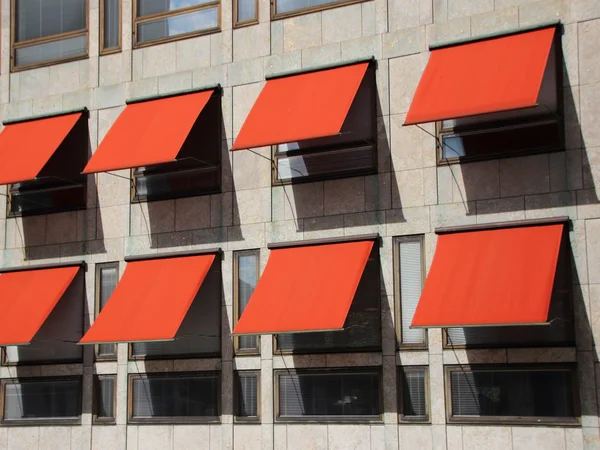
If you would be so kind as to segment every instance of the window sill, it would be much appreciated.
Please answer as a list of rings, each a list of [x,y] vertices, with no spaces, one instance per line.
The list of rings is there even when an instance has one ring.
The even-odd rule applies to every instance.
[[[221,422],[220,416],[216,416],[212,417],[195,417],[185,418],[181,417],[167,418],[129,418],[128,420],[128,424],[133,425],[178,425],[201,424],[220,424]]]
[[[321,416],[313,416],[311,417],[295,417],[287,418],[278,417],[275,419],[275,423],[295,424],[320,424],[324,423],[331,424],[363,424],[367,425],[376,424],[384,424],[383,416],[373,417],[364,417],[359,416],[355,417],[347,416],[343,417]]]
[[[484,425],[488,426],[492,425],[505,426],[509,425],[514,426],[542,426],[547,427],[551,426],[562,427],[582,427],[579,418],[560,418],[556,419],[550,418],[543,418],[509,417],[491,417],[487,418],[459,417],[447,417],[447,424],[474,425]]]
[[[0,425],[3,427],[12,427],[35,426],[37,427],[42,426],[54,426],[77,425],[81,425],[81,418],[71,419],[68,418],[64,419],[41,419],[19,420],[6,420],[1,422]]]

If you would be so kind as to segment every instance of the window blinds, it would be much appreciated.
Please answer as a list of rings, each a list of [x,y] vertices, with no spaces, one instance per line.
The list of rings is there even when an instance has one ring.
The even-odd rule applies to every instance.
[[[241,417],[258,417],[258,375],[255,373],[248,373],[238,372],[238,392],[237,415]]]
[[[420,344],[424,342],[425,338],[425,330],[421,329],[409,329],[420,297],[423,284],[422,239],[415,239],[413,240],[405,240],[399,241],[399,283],[401,310],[401,340],[403,344]]]
[[[426,369],[423,368],[418,370],[413,369],[405,371],[403,375],[403,416],[411,418],[420,417],[425,418],[428,414],[426,387]]]

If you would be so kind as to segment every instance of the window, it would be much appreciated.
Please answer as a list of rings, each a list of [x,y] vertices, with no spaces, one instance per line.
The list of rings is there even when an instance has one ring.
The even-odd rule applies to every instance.
[[[217,421],[219,414],[219,402],[220,394],[218,373],[173,373],[171,374],[158,374],[130,375],[130,394],[131,401],[129,417],[130,422],[176,422],[180,423],[206,421]]]
[[[564,147],[563,138],[561,83],[561,65],[557,64],[559,47],[555,41],[549,56],[538,100],[538,106],[536,107],[442,121],[438,125],[439,162],[444,163],[477,160],[560,150]]]
[[[394,242],[395,287],[397,313],[399,329],[398,333],[400,345],[405,347],[426,348],[426,329],[411,329],[410,327],[421,293],[424,281],[423,236],[408,236],[396,238]]]
[[[94,423],[115,423],[116,419],[116,409],[115,405],[116,401],[116,375],[97,375],[94,380],[95,391],[94,394]]]
[[[13,0],[11,4],[14,12],[12,31],[13,39],[11,65],[13,69],[24,69],[87,57],[88,51],[87,0]]]
[[[102,264],[96,265],[96,317],[100,314],[116,287],[119,279],[119,266],[117,262],[112,263]],[[95,346],[96,350],[96,360],[107,360],[116,359],[117,355],[117,344],[99,344]]]
[[[379,250],[377,244],[375,244],[367,263],[350,308],[343,330],[326,332],[317,332],[282,334],[275,335],[276,351],[283,352],[305,353],[318,352],[333,352],[378,350],[381,346],[381,315]]]
[[[101,0],[100,3],[101,18],[100,39],[100,54],[107,54],[120,51],[121,47],[121,17],[120,0]]]
[[[131,344],[131,358],[136,359],[146,359],[204,357],[219,357],[221,350],[221,287],[222,283],[220,265],[217,261],[215,261],[200,288],[182,323],[174,340],[162,342],[143,342]]]
[[[375,173],[377,169],[376,115],[375,76],[372,64],[367,71],[358,90],[339,135],[277,145],[273,147],[274,159],[273,184],[304,182],[318,180],[354,176]]]
[[[218,31],[220,23],[220,6],[218,1],[202,0],[137,0],[134,2],[135,8],[134,31],[134,44],[138,46],[174,40]]]
[[[545,422],[576,423],[576,412],[575,373],[574,368],[566,367],[541,366],[533,368],[519,368],[513,367],[474,368],[446,367],[450,402],[448,407],[449,419],[453,421],[503,421],[520,423],[525,422],[536,423]]]
[[[221,176],[221,135],[222,121],[220,93],[217,89],[198,117],[179,152],[176,161],[132,169],[133,183],[132,201],[148,201],[169,199],[210,194],[220,192]]]
[[[83,323],[85,298],[84,271],[80,269],[70,285],[60,299],[36,334],[34,339],[29,345],[9,346],[4,347],[5,364],[10,365],[81,362],[83,358],[83,346],[77,344],[83,334]]]
[[[21,424],[37,422],[79,423],[82,409],[82,384],[80,376],[72,378],[52,378],[8,379],[2,380],[3,405],[2,414],[2,424]]]
[[[575,341],[573,302],[572,296],[571,283],[570,251],[568,235],[568,231],[565,231],[561,242],[548,318],[549,324],[542,326],[475,327],[455,328],[449,328],[445,330],[445,347],[510,347],[563,346],[574,345]]]
[[[271,14],[273,19],[287,17],[336,7],[353,3],[357,3],[357,0],[275,0],[272,4],[272,10]]]
[[[258,250],[246,251],[235,252],[234,257],[234,291],[236,310],[236,320],[241,316],[256,286],[259,277],[260,259]],[[248,335],[244,336],[236,336],[234,340],[237,354],[247,353],[254,354],[259,353],[259,336]]]
[[[87,113],[84,113],[52,156],[44,166],[36,179],[10,185],[8,189],[7,215],[12,217],[44,214],[85,209],[87,201],[87,176],[81,174],[87,161],[88,141],[88,132]]]
[[[359,420],[380,420],[381,410],[381,373],[375,369],[356,370],[302,371],[295,372],[281,371],[276,373],[277,384],[276,389],[278,412],[276,417],[280,420],[309,419],[324,421],[328,419],[339,420],[343,418]]]
[[[258,0],[234,0],[234,27],[240,27],[254,24],[258,23]]]
[[[260,371],[238,371],[236,374],[236,398],[235,413],[237,420],[241,419],[245,421],[251,420],[260,421],[259,411],[260,397],[260,390],[259,385],[260,375]]]
[[[400,420],[407,422],[429,422],[428,381],[428,367],[412,367],[404,366],[399,367],[400,371],[399,375],[400,379],[399,385],[400,401]]]

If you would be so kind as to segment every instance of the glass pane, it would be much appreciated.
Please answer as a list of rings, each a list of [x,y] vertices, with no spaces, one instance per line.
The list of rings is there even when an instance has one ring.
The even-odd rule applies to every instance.
[[[98,418],[111,418],[115,417],[115,407],[114,403],[115,389],[115,378],[99,378],[97,388],[98,388],[97,397],[97,408],[96,413]]]
[[[426,371],[424,369],[419,371],[413,370],[405,371],[403,375],[403,393],[402,397],[403,401],[403,415],[409,417],[421,417],[425,418],[427,415],[426,390]]]
[[[136,196],[150,200],[170,198],[174,198],[189,195],[199,195],[218,191],[219,179],[218,168],[196,168],[198,169],[175,170],[171,172],[161,173],[153,173],[149,171],[137,169],[135,173],[136,183]]]
[[[256,286],[258,279],[258,266],[259,262],[257,254],[250,254],[246,255],[240,255],[237,260],[238,264],[238,303],[239,316],[241,316]],[[238,349],[256,349],[258,344],[257,336],[240,336],[238,342]]]
[[[248,21],[256,19],[256,0],[237,0],[237,21],[240,22]]]
[[[103,48],[108,49],[114,48],[119,46],[119,35],[120,31],[119,27],[120,21],[119,4],[119,0],[104,0],[104,16],[103,31],[104,35]]]
[[[132,386],[132,414],[134,418],[169,417],[218,416],[218,407],[219,378],[215,375],[199,375],[192,377],[176,377],[160,376],[144,379],[134,379]]]
[[[30,381],[5,385],[4,420],[48,419],[57,418],[77,418],[81,413],[81,380],[44,380],[40,381]]]
[[[303,9],[324,5],[337,3],[339,0],[276,0],[276,10],[277,14],[281,14],[296,11]]]
[[[176,10],[210,3],[215,0],[138,0],[138,7],[137,11],[138,17],[148,16],[149,15],[172,11]]]
[[[319,416],[376,416],[380,415],[379,394],[379,375],[375,373],[344,373],[325,373],[321,374],[310,374],[280,375],[279,380],[280,417]]]
[[[501,416],[520,417],[574,417],[571,371],[561,370],[514,371],[510,370],[483,371],[451,372],[452,411],[454,416],[467,417]]]
[[[138,42],[145,42],[203,30],[213,29],[218,27],[218,8],[215,7],[193,12],[142,23],[138,25],[138,31],[137,36]]]
[[[33,39],[74,31],[86,29],[86,0],[16,0],[16,42],[20,42]]]
[[[238,408],[237,415],[241,417],[258,417],[258,376],[255,374],[250,374],[238,373],[238,395],[237,404]]]
[[[78,36],[76,37],[68,38],[57,41],[34,45],[17,49],[15,49],[15,62],[16,66],[23,66],[50,61],[86,55],[87,51],[87,36]]]
[[[425,338],[425,330],[421,329],[411,329],[410,327],[421,293],[423,282],[422,245],[421,240],[405,241],[399,242],[399,279],[400,287],[402,344],[419,344],[424,342]]]
[[[98,312],[102,311],[116,287],[118,282],[118,266],[100,267],[99,278],[99,299]],[[107,357],[116,355],[116,344],[101,344],[97,346],[97,355]]]

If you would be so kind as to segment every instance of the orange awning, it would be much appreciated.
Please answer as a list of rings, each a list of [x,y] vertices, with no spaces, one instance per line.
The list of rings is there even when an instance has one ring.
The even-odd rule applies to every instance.
[[[465,232],[440,235],[432,264],[412,322],[412,327],[454,327],[546,324],[548,316],[564,224],[548,225]]]
[[[0,185],[4,185],[32,180],[36,178],[83,114],[79,113],[69,114],[22,122],[6,125],[0,135]]]
[[[373,241],[352,242],[276,249],[271,250],[266,267],[239,321],[233,330],[233,334],[258,334],[337,330],[342,329],[374,243]]]
[[[544,74],[555,34],[555,27],[444,48],[432,51],[408,112],[404,125],[422,123],[536,106]]]
[[[232,150],[246,149],[336,135],[340,133],[348,112],[369,65],[366,61],[365,63],[357,64],[268,80],[263,88],[245,121],[233,145]]]
[[[84,169],[83,173],[92,173],[152,165],[174,161],[182,147],[195,122],[215,90],[208,90],[200,92],[129,104],[114,123]]]
[[[0,345],[20,345],[29,344],[42,326],[79,271],[79,266],[15,271],[0,274]]]
[[[81,340],[80,344],[151,341],[164,341],[174,339],[181,324],[215,258],[214,254],[204,255],[145,260],[127,263],[125,271],[114,292],[88,331]]]

